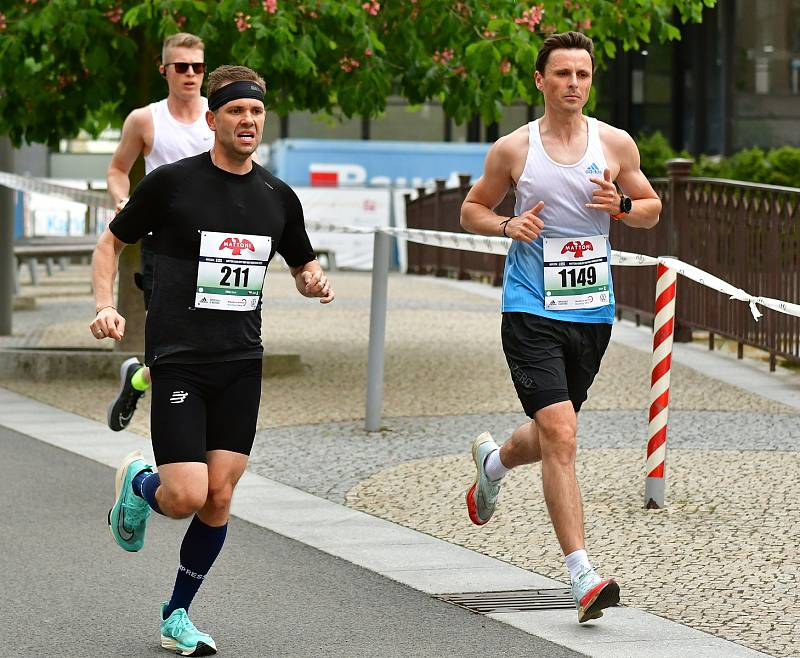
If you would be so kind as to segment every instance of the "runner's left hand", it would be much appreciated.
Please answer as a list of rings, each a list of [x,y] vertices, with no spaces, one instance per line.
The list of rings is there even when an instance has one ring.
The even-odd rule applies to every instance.
[[[612,216],[620,212],[620,198],[615,185],[611,179],[610,170],[606,168],[604,171],[603,178],[592,177],[588,180],[600,186],[592,191],[593,202],[585,204],[586,208],[601,210],[606,212]]]
[[[304,295],[310,297],[319,297],[321,303],[326,304],[334,301],[334,293],[327,277],[321,269],[315,272],[305,271],[301,273],[304,285]]]

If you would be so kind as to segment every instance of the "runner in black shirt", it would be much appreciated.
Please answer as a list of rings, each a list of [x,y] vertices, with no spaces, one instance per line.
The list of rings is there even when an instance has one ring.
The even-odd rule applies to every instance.
[[[300,293],[329,304],[335,296],[315,256],[305,230],[301,202],[289,187],[250,160],[263,134],[265,81],[246,67],[222,66],[209,75],[207,122],[216,135],[212,151],[162,166],[146,177],[100,238],[92,262],[98,314],[89,327],[97,338],[121,339],[126,322],[113,305],[113,286],[120,250],[151,232],[155,263],[154,288],[146,322],[144,358],[152,373],[151,433],[158,472],[137,451],[126,457],[116,473],[116,500],[107,519],[116,542],[127,551],[141,550],[150,509],[176,519],[194,516],[181,545],[179,569],[171,599],[161,605],[161,645],[185,655],[209,655],[217,652],[213,638],[195,628],[186,615],[189,605],[224,543],[232,492],[245,469],[254,438],[261,388],[261,290],[268,262],[277,251],[286,260]]]

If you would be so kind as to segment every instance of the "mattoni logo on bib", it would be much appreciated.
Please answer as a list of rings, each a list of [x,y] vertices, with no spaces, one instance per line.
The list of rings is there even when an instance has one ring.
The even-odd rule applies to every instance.
[[[582,258],[584,254],[584,251],[593,251],[593,244],[589,241],[582,241],[578,240],[576,241],[572,241],[565,244],[561,251],[561,255],[570,252],[574,253],[574,258]]]
[[[255,253],[255,247],[248,239],[240,239],[236,237],[226,237],[219,246],[219,250],[230,249],[232,250],[232,255],[235,256],[241,255],[242,250],[248,250]]]

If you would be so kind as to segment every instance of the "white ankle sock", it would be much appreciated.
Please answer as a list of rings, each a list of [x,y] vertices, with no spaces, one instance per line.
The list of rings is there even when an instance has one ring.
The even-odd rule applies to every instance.
[[[511,469],[506,468],[502,463],[500,459],[500,450],[498,449],[488,455],[484,463],[484,469],[489,480],[495,481],[504,477]]]
[[[577,577],[583,570],[591,567],[586,550],[580,549],[571,553],[565,557],[567,567],[569,571],[571,581],[574,582]]]

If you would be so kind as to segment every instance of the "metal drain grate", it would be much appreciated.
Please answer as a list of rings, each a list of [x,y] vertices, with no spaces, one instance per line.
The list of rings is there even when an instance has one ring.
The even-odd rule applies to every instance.
[[[553,589],[544,589],[467,593],[438,595],[434,597],[481,614],[498,613],[508,613],[541,610],[558,609],[573,609],[575,605],[569,588],[557,588]]]

